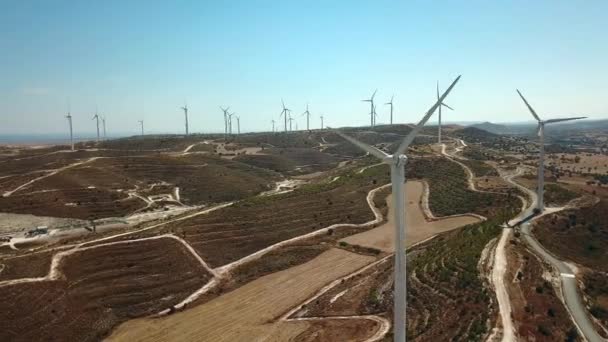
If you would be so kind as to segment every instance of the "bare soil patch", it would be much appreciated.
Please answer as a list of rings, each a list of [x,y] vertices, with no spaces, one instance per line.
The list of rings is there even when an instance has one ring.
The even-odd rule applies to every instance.
[[[325,319],[321,321],[306,321],[311,326],[294,338],[293,342],[311,342],[334,341],[363,341],[372,336],[379,328],[379,323],[365,319],[357,319],[353,318],[348,320],[340,319]]]
[[[423,193],[423,186],[422,182],[416,181],[411,181],[406,183],[406,219],[407,223],[406,240],[406,244],[409,246],[437,234],[480,221],[478,218],[471,216],[465,216],[442,219],[434,221],[427,221],[420,205]],[[392,204],[392,194],[385,198],[389,205],[388,221],[384,224],[372,230],[343,239],[346,243],[380,249],[387,252],[394,252],[394,234],[395,236],[394,216]]]

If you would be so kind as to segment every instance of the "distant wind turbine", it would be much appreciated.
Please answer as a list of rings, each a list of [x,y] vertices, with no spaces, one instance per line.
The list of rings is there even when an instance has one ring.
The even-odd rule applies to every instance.
[[[236,116],[237,122],[237,134],[240,135],[240,116]]]
[[[271,120],[272,124],[272,132],[275,132],[275,120],[273,120],[275,119]]]
[[[322,115],[320,116],[321,122],[321,130],[325,129],[324,128],[324,122],[323,124],[324,116]]]
[[[71,150],[74,151],[73,131],[72,118],[70,111],[69,109],[66,117],[68,121],[69,126],[70,140]]]
[[[183,108],[182,106],[181,108],[184,112],[185,118],[185,134],[188,135],[189,135],[189,130],[188,113],[188,107],[186,103]]]
[[[281,99],[283,108],[281,114],[279,115],[284,117],[284,131],[287,132],[287,127],[288,115],[291,110],[285,107],[285,105],[283,99]]]
[[[225,135],[224,133],[225,139],[227,138],[228,130],[228,109],[229,111],[230,107],[225,108],[220,107],[220,108],[223,112],[224,117],[225,131]]]
[[[420,121],[403,140],[394,154],[390,155],[374,147],[346,135],[339,131],[335,132],[364,151],[390,165],[393,202],[395,210],[394,216],[395,228],[395,254],[394,277],[394,342],[404,342],[406,339],[406,280],[406,258],[405,249],[406,245],[405,240],[406,236],[405,201],[405,166],[407,159],[406,153],[409,146],[425,124],[459,80],[460,76],[457,77],[446,91],[428,111]]]
[[[545,152],[544,143],[544,128],[545,124],[549,124],[554,123],[575,120],[583,119],[587,117],[575,117],[558,119],[542,120],[540,118],[531,106],[524,97],[518,89],[517,92],[531,113],[534,118],[538,121],[538,134],[540,138],[539,147],[539,154],[538,179],[538,190],[537,188],[538,198],[537,208],[541,213],[544,209],[544,197],[543,199],[544,191],[544,156]]]
[[[104,115],[101,119],[102,120],[103,130],[103,140],[107,140],[106,127],[106,119]]]
[[[308,102],[306,106],[306,111],[302,113],[302,115],[306,115],[306,120],[307,118],[306,125],[307,123],[306,128],[308,130],[310,130],[309,123],[310,115]]]
[[[233,112],[228,114],[229,134],[232,134],[232,116],[237,113]]]
[[[375,124],[375,120],[374,113],[375,109],[374,104],[374,98],[377,92],[377,89],[376,89],[370,98],[362,100],[364,102],[370,102],[370,125],[372,128]]]
[[[289,114],[288,120],[289,122],[289,131],[292,131],[292,123],[295,119]]]
[[[142,120],[137,121],[140,123],[141,129],[141,136],[144,136],[144,121]]]
[[[96,114],[93,116],[92,120],[96,120],[97,138],[97,142],[101,141],[100,140],[99,120],[100,117],[99,116],[96,110]]]
[[[384,104],[386,105],[390,105],[390,125],[393,125],[393,104],[394,94],[391,98],[392,99],[388,102]]]
[[[442,102],[438,109],[438,144],[442,144],[442,107],[445,107],[453,111],[453,108]],[[437,82],[437,98],[438,100],[440,96],[439,89],[439,82]]]

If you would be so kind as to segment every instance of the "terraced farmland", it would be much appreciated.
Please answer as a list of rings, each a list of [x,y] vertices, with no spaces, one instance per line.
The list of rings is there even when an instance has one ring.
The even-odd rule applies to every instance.
[[[93,248],[67,256],[60,266],[60,271],[66,276],[58,279],[1,286],[0,303],[3,303],[0,318],[4,325],[0,332],[0,341],[38,341],[42,340],[93,341],[100,340],[118,323],[136,317],[152,314],[176,304],[208,281],[211,276],[186,249],[177,241],[165,238]]]
[[[491,218],[501,209],[519,209],[521,204],[518,198],[510,193],[505,195],[476,192],[468,189],[468,183],[466,173],[461,166],[445,158],[419,158],[409,161],[407,170],[408,178],[426,179],[430,187],[429,206],[435,216],[444,216],[467,213],[474,213]]]
[[[362,223],[372,220],[374,216],[366,200],[367,193],[372,189],[388,182],[387,168],[383,165],[369,169],[361,174],[354,172],[344,175],[335,182],[304,186],[292,192],[272,197],[259,197],[246,200],[208,215],[195,217],[163,228],[163,231],[175,231],[182,236],[213,266],[219,266],[238,259],[277,242],[308,233],[338,223]]]
[[[481,340],[488,331],[486,324],[497,308],[492,294],[478,268],[483,251],[487,244],[499,234],[498,219],[467,226],[452,232],[445,233],[408,253],[408,339],[426,341],[472,341]],[[361,274],[353,277],[335,287],[307,306],[304,315],[312,317],[323,316],[378,314],[392,317],[393,259],[389,258]]]
[[[111,192],[100,189],[77,188],[73,189],[54,190],[20,195],[18,194],[8,197],[0,197],[0,206],[3,212],[59,217],[86,219],[95,219],[107,217],[117,217],[124,216],[146,206],[142,201],[136,198],[132,198],[123,193]]]
[[[335,167],[341,159],[331,155],[309,148],[266,148],[262,154],[240,156],[235,158],[236,161],[240,161],[258,167],[265,168],[279,172],[296,173],[307,173],[326,170]]]

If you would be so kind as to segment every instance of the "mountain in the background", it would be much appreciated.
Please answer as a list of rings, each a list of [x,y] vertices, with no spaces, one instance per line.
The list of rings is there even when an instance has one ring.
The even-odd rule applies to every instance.
[[[519,123],[505,123],[497,124],[489,122],[484,122],[468,126],[486,131],[491,133],[503,135],[532,135],[536,134],[537,124],[533,122]],[[546,128],[547,133],[554,132],[560,132],[558,133],[577,131],[608,131],[608,120],[604,119],[605,120],[583,120],[547,125]]]
[[[504,124],[496,124],[489,122],[482,122],[484,123],[475,124],[468,126],[474,128],[484,130],[484,131],[496,134],[512,134],[512,131],[509,126],[508,126]]]

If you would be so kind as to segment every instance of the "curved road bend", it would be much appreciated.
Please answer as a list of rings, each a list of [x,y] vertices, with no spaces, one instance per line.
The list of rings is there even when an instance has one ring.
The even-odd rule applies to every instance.
[[[591,342],[596,342],[607,341],[599,335],[587,313],[584,303],[578,291],[578,287],[574,272],[566,263],[558,259],[544,248],[534,237],[531,233],[531,223],[534,219],[521,225],[522,235],[530,247],[547,262],[559,271],[563,295],[567,307],[572,317],[575,324],[586,339]],[[519,184],[512,179],[516,175],[504,176],[504,180],[517,187],[528,194],[532,200],[526,212],[526,216],[532,214],[537,202],[537,194],[533,191]]]

